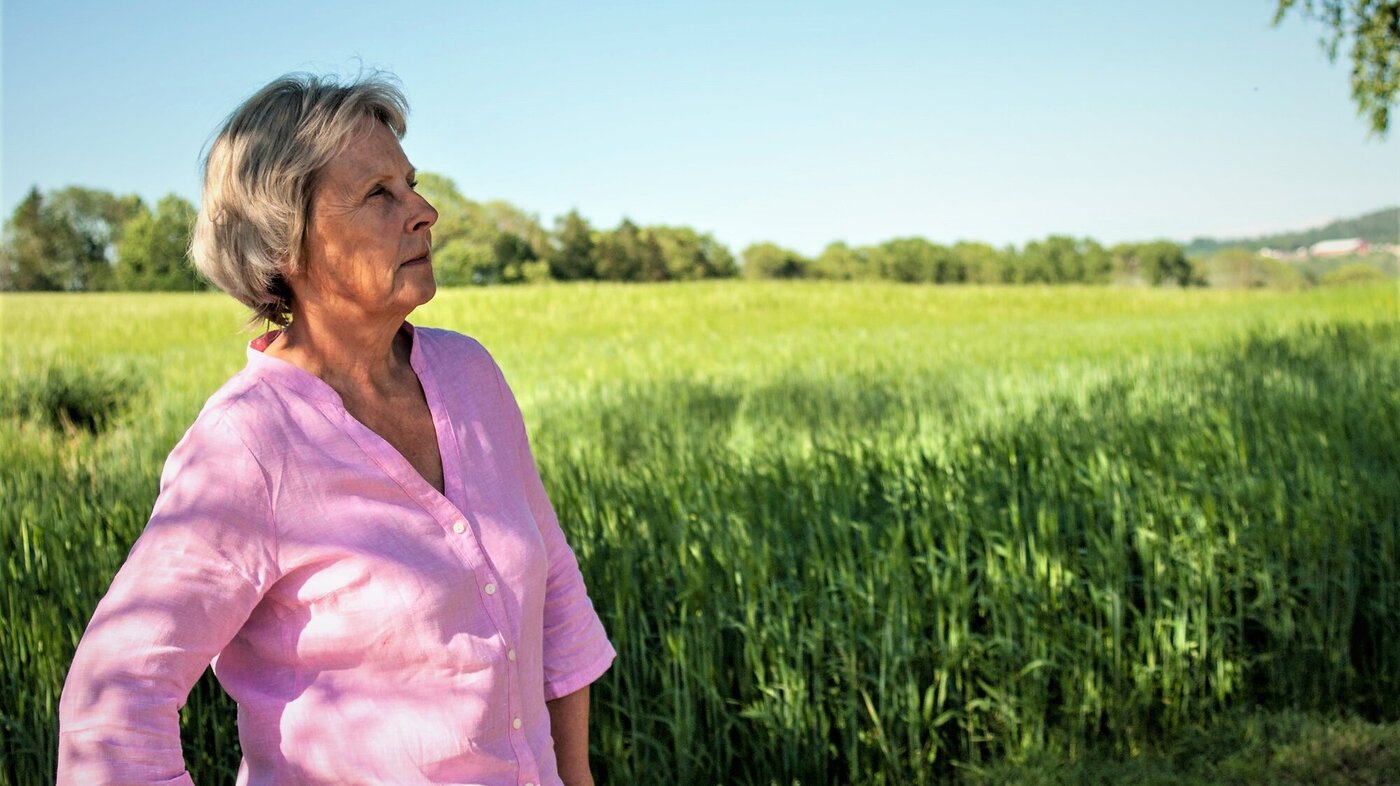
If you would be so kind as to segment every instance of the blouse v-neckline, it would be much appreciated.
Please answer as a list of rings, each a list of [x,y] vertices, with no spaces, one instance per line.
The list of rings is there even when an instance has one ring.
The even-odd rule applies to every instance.
[[[456,434],[429,366],[416,327],[404,321],[410,342],[410,365],[423,391],[433,424],[443,479],[443,491],[439,492],[404,455],[384,438],[352,415],[345,406],[339,393],[321,378],[285,360],[268,355],[264,351],[280,333],[280,329],[269,331],[248,344],[249,367],[260,377],[292,390],[309,401],[334,422],[392,479],[428,510],[433,510],[445,502],[460,510],[465,497]]]

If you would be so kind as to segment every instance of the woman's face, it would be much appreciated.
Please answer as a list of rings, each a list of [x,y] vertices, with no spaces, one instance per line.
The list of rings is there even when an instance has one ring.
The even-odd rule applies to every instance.
[[[382,123],[366,117],[345,150],[319,173],[306,236],[303,268],[289,278],[298,311],[330,312],[340,317],[369,320],[378,317],[401,319],[434,296],[436,287],[430,260],[431,228],[439,214],[415,189],[416,174],[391,130]]]

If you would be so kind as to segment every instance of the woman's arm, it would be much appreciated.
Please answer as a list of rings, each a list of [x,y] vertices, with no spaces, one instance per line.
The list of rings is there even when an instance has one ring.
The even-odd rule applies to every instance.
[[[581,689],[547,703],[559,774],[566,786],[594,786],[589,763],[589,687],[586,685]]]
[[[228,425],[204,420],[191,429],[166,462],[161,491],[150,520],[98,607],[74,655],[59,704],[58,784],[190,784],[181,750],[178,710],[209,662],[236,635],[277,574],[267,482],[259,464]]]

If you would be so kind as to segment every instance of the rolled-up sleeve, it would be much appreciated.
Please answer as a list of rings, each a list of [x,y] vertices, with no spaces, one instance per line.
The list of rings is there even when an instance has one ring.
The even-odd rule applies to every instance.
[[[59,784],[190,784],[181,752],[178,711],[206,666],[234,638],[277,575],[277,542],[267,475],[233,428],[216,413],[205,412],[167,459],[153,515],[95,612],[73,658],[60,701]]]
[[[589,597],[574,553],[567,541],[545,490],[531,452],[523,419],[516,401],[498,366],[493,363],[507,415],[516,434],[517,469],[522,475],[530,510],[540,529],[546,550],[548,567],[544,613],[543,648],[544,695],[548,701],[568,695],[596,681],[610,666],[616,655]]]

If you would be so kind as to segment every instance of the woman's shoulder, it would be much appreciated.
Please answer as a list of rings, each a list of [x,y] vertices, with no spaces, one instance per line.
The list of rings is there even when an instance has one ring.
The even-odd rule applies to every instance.
[[[481,364],[488,367],[494,367],[495,361],[483,344],[474,337],[450,329],[429,327],[414,327],[416,340],[421,342],[429,361],[456,365],[463,363],[471,365]]]
[[[267,403],[258,401],[261,386],[259,380],[241,371],[223,384],[205,403],[191,424],[175,443],[163,466],[161,483],[162,491],[181,475],[208,476],[208,471],[196,469],[216,465],[223,468],[218,474],[222,483],[241,484],[249,474],[238,470],[248,464],[260,464],[256,445],[261,441],[252,426],[257,422],[253,414]]]
[[[232,448],[239,447],[255,455],[262,453],[270,438],[275,443],[291,417],[289,397],[257,373],[245,368],[224,382],[206,401],[176,447],[191,443],[202,445],[219,444]]]
[[[496,395],[476,398],[477,403],[498,406],[508,405],[514,410],[514,400],[499,365],[486,348],[475,338],[455,331],[439,328],[415,328],[428,365],[433,369],[435,376],[449,377],[457,383],[452,386],[458,392],[495,390]]]

